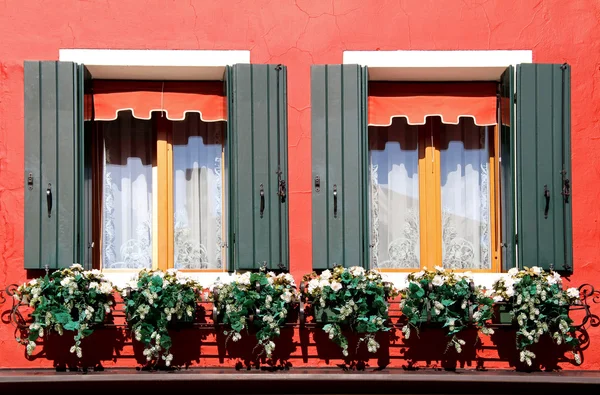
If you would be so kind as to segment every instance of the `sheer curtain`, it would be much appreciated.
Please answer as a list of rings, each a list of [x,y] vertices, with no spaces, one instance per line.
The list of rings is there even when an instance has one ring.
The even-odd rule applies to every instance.
[[[442,220],[442,254],[444,267],[458,269],[487,269],[491,268],[489,164],[489,155],[490,127],[475,126],[472,119],[463,118],[458,125],[442,124],[440,132],[441,190]]]
[[[156,140],[152,121],[135,119],[129,112],[120,112],[116,121],[98,122],[98,131],[102,133],[104,144],[103,157],[103,196],[102,219],[103,224],[102,239],[102,264],[104,268],[150,268],[152,264],[152,208],[153,204],[152,187],[152,169]]]
[[[174,260],[175,268],[198,269],[222,269],[222,252],[223,233],[222,223],[223,209],[222,156],[226,122],[202,122],[198,114],[188,114],[185,120],[180,122],[173,122],[173,178],[174,200]]]
[[[420,268],[419,184],[418,163],[419,156],[418,145],[418,126],[408,125],[405,118],[394,118],[392,124],[386,127],[369,126],[370,177],[370,218],[371,224],[372,268]]]

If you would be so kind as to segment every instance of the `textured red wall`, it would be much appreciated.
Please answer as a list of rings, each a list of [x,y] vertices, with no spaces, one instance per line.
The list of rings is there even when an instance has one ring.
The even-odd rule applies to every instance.
[[[575,272],[572,283],[591,282],[600,287],[599,241],[600,187],[600,89],[596,89],[600,79],[600,3],[596,0],[462,0],[287,0],[211,1],[123,0],[83,1],[3,0],[0,4],[0,286],[25,280],[27,275],[23,268],[23,60],[56,60],[59,48],[159,49],[250,49],[252,63],[282,63],[288,65],[289,121],[289,166],[291,269],[296,278],[311,270],[310,65],[317,63],[341,63],[343,50],[435,50],[532,49],[535,62],[571,63],[572,67],[572,138],[574,249]],[[317,332],[316,346],[311,334],[308,349],[300,349],[300,334],[289,335],[290,361],[294,366],[334,364],[339,362],[339,353]],[[55,359],[49,352],[31,361],[24,359],[24,349],[15,342],[13,327],[0,323],[0,367],[26,367],[51,366]],[[187,333],[187,350],[196,348],[192,363],[202,365],[233,364],[236,359],[218,358],[218,339],[211,335],[201,341]],[[379,362],[402,367],[412,358],[421,366],[429,359],[436,365],[438,351],[418,352],[399,341],[390,348],[389,357],[380,357]],[[509,341],[499,352],[487,341],[488,348],[476,351],[487,367],[507,367],[514,357]],[[591,345],[584,353],[584,369],[600,369],[600,328],[591,328]],[[111,358],[112,352],[99,357],[104,365],[135,366],[130,343],[125,343],[119,357]],[[474,350],[464,352],[461,358],[465,365],[475,367],[477,358]],[[112,334],[103,332],[95,343],[110,342]],[[558,363],[565,368],[574,368],[570,363]],[[379,358],[373,358],[371,364],[376,365]]]

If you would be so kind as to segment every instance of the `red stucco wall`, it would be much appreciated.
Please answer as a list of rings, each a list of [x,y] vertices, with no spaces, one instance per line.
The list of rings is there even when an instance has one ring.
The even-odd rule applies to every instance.
[[[600,261],[598,257],[600,204],[600,88],[600,3],[596,0],[462,0],[256,0],[240,1],[94,0],[86,1],[64,0],[0,0],[0,286],[26,280],[27,273],[22,269],[23,251],[23,60],[57,60],[59,48],[168,49],[250,49],[252,63],[282,63],[288,65],[289,119],[289,168],[291,271],[298,278],[311,270],[310,65],[316,63],[341,63],[343,50],[410,50],[532,49],[535,62],[569,62],[572,66],[572,139],[574,250],[575,272],[571,279],[575,285],[585,281],[600,287]],[[289,336],[292,366],[335,364],[339,362],[339,354],[319,332],[315,342],[311,334],[308,349],[301,349],[297,333]],[[15,342],[13,327],[0,322],[0,368],[51,366],[57,357],[49,353],[29,361],[24,356],[24,348]],[[193,364],[208,365],[233,364],[237,359],[219,358],[219,341],[211,335],[200,341],[189,333],[184,335],[187,351],[194,349]],[[390,366],[403,366],[412,358],[422,366],[429,360],[436,364],[437,352],[418,352],[398,341],[390,347]],[[487,368],[509,366],[512,353],[510,342],[498,352],[489,341],[486,349],[477,351]],[[591,346],[584,353],[583,369],[600,369],[600,328],[591,328]],[[128,339],[117,357],[111,352],[99,356],[105,366],[131,366],[136,364]],[[475,349],[461,356],[467,366],[476,366]],[[112,342],[110,333],[102,332],[95,343]],[[575,367],[569,363],[560,363],[566,370]],[[379,358],[372,358],[371,365],[377,364]]]

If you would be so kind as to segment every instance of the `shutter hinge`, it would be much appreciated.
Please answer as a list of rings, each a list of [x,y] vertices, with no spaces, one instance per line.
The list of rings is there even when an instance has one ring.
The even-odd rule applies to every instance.
[[[235,244],[236,239],[236,235],[234,231],[232,238],[232,243]]]
[[[515,93],[513,97],[513,103],[516,104],[517,102],[517,94]]]
[[[514,241],[515,245],[519,244],[518,243],[518,234],[515,234]]]
[[[287,194],[286,181],[282,179],[282,172],[279,166],[276,172],[276,173],[278,177],[278,196],[280,196],[280,201],[281,203],[285,203]]]

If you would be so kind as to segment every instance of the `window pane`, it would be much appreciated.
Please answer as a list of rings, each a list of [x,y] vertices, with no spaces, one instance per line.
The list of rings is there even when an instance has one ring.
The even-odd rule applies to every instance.
[[[188,114],[184,122],[173,122],[173,156],[174,222],[174,266],[180,269],[222,269],[222,246],[223,236],[222,219],[223,215],[222,152],[225,122],[202,122],[197,114]]]
[[[102,238],[103,254],[102,263],[104,268],[150,268],[152,263],[152,168],[156,139],[152,121],[134,119],[130,113],[120,113],[116,121],[98,122],[98,126],[102,131],[104,138],[103,197],[103,233]]]
[[[419,214],[418,135],[418,126],[407,125],[405,118],[395,118],[389,127],[369,127],[370,167],[370,212],[372,256],[371,266],[377,268],[420,268]]]
[[[471,119],[464,119],[457,125],[441,125],[440,138],[442,227],[442,254],[444,267],[458,269],[491,269],[490,223],[489,160],[489,128],[476,126]]]

